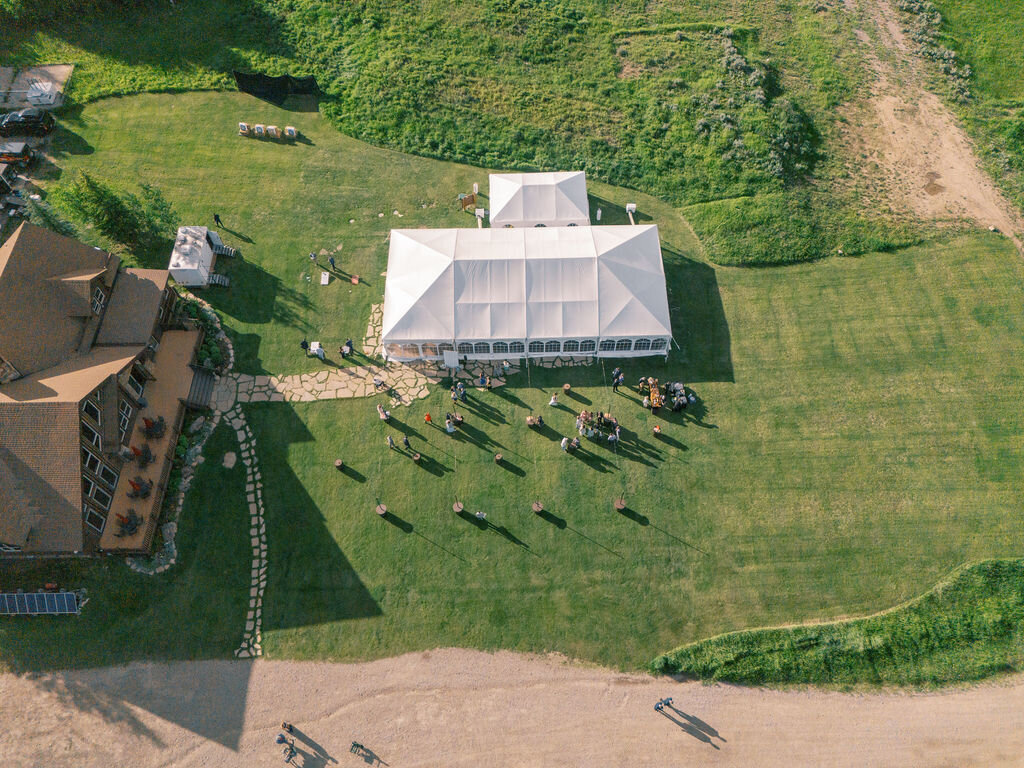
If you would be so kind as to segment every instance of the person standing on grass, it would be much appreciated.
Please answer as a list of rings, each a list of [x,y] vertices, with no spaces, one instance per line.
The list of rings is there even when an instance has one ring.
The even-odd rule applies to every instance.
[[[309,254],[309,258],[312,263],[315,264],[317,263],[317,258],[315,253],[314,252],[310,252]]]
[[[618,393],[619,382],[620,384],[618,376],[615,376],[612,381],[612,388],[614,393]]]
[[[215,225],[219,227],[223,227],[224,226],[220,216],[216,213],[214,213],[213,218]]]
[[[548,404],[550,406],[557,406],[558,404],[557,398],[557,394],[552,394]]]
[[[411,450],[411,447],[408,435],[403,435],[402,441],[403,445],[406,450]]]
[[[613,370],[611,376],[613,383],[616,381],[621,372],[621,368],[617,367]]]
[[[561,449],[565,452],[568,452],[569,439],[568,437],[563,437],[560,442]]]
[[[337,269],[335,259],[332,255],[328,259],[329,264],[332,271],[337,271]]]
[[[394,441],[391,435],[389,434],[386,438],[387,446],[388,444],[389,449],[394,449],[395,447]]]
[[[430,425],[432,425],[432,420],[431,415],[428,411],[425,415],[424,420],[425,424]]]

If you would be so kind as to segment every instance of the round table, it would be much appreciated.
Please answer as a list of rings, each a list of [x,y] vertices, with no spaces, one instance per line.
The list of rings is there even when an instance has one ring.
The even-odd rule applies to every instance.
[[[464,509],[464,504],[460,502],[455,502],[452,507],[453,511],[456,513],[461,513]]]
[[[533,512],[538,513],[542,512],[544,508],[542,503],[539,501],[535,501],[532,505]]]
[[[494,459],[495,463],[496,463],[500,464],[504,456],[500,453],[496,453],[498,454],[495,454]]]
[[[375,511],[378,515],[383,516],[387,514],[387,509],[386,505],[382,504],[378,504],[375,509]]]
[[[626,503],[623,498],[619,498],[614,501],[614,508],[618,511],[623,511],[626,507]]]
[[[340,471],[343,470],[344,465],[343,460],[339,459],[337,459],[334,463],[335,468]]]

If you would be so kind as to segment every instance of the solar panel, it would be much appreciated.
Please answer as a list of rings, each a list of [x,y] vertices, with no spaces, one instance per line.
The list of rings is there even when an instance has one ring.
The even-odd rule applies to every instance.
[[[70,592],[60,593],[0,593],[0,615],[58,615],[79,614],[79,607],[77,594]]]

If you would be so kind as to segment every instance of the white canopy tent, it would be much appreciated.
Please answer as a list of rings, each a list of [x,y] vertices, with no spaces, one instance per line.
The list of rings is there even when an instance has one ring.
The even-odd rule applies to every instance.
[[[385,291],[382,334],[385,356],[390,359],[440,359],[447,349],[477,360],[527,356],[590,355],[619,357],[667,354],[672,333],[657,225],[572,228],[392,230]]]
[[[550,172],[545,173],[493,174],[489,175],[490,221],[492,227],[590,226],[589,206],[584,172]]]
[[[213,269],[215,257],[207,236],[208,232],[207,227],[197,226],[183,226],[178,229],[174,247],[168,268],[171,276],[179,283],[186,286],[205,286],[209,284],[209,276]]]

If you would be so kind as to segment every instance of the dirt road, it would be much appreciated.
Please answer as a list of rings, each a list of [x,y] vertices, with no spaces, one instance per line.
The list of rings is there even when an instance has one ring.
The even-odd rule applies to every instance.
[[[1019,214],[980,168],[972,144],[956,117],[935,94],[925,89],[924,65],[898,24],[899,17],[889,0],[844,0],[848,12],[860,15],[866,28],[874,29],[874,38],[862,29],[856,30],[862,54],[874,77],[867,104],[853,103],[843,139],[851,159],[850,168],[856,174],[880,177],[867,180],[868,187],[880,187],[887,203],[897,210],[908,210],[921,218],[951,221],[968,219],[986,227],[995,227],[1005,234],[1024,252],[1019,235],[1024,230]]]
[[[1020,766],[1024,752],[1024,679],[942,693],[857,695],[811,691],[781,692],[676,682],[580,666],[559,659],[448,649],[362,664],[221,661],[148,664],[34,677],[0,676],[0,749],[4,766],[148,767],[153,766],[281,766],[281,749],[273,743],[284,717],[295,725],[296,765],[387,766],[764,766]],[[662,696],[673,696],[675,708],[657,714],[652,705]],[[361,757],[348,751],[354,739],[370,750]]]

